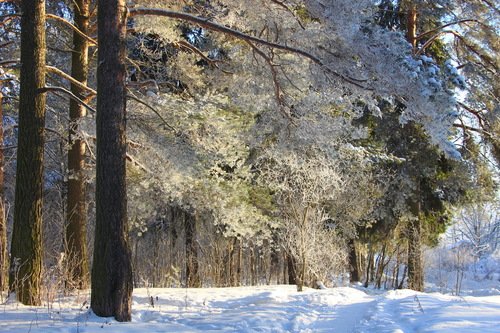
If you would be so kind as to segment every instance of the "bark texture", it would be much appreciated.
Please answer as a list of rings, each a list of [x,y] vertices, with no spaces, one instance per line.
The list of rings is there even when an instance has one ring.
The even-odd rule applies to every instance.
[[[85,189],[85,181],[83,173],[85,161],[85,142],[79,136],[79,120],[86,115],[86,108],[70,98],[70,121],[69,136],[70,148],[68,152],[68,165],[69,173],[67,203],[67,223],[65,232],[66,256],[68,260],[70,285],[81,289],[88,288],[89,276],[86,240],[86,212]],[[72,67],[71,72],[72,77],[87,86],[88,68],[88,41],[78,33],[74,31],[73,38]],[[83,34],[88,34],[90,0],[74,0],[74,24]],[[84,90],[72,83],[71,92],[81,99],[85,100]]]
[[[412,46],[413,47],[413,51],[416,52],[417,50],[417,8],[415,4],[411,4],[409,7],[407,15],[407,36],[406,36],[408,41]]]
[[[40,286],[42,263],[42,206],[45,114],[45,94],[38,90],[45,86],[45,0],[24,0],[21,4],[22,11],[21,24],[21,62],[18,141],[14,217],[14,223],[11,247],[11,268],[9,276],[9,286],[11,291],[15,291],[19,301],[27,305],[40,305]]]
[[[109,0],[98,2],[98,41],[97,102],[97,116],[96,207],[96,226],[91,284],[92,282],[91,307],[95,314],[104,317],[114,316],[117,321],[131,321],[132,272],[131,257],[128,241],[126,182],[126,121],[125,59],[126,9],[124,0]]]
[[[199,272],[198,253],[198,249],[196,239],[196,214],[189,212],[185,212],[184,215],[185,237],[186,265],[186,286],[189,288],[198,288],[202,286],[200,277]]]
[[[7,236],[7,228],[4,205],[4,170],[3,145],[3,113],[2,104],[3,96],[0,89],[0,155],[0,292],[5,290],[8,284],[8,279],[7,275],[8,269]],[[1,90],[1,81],[0,83],[0,88]]]
[[[354,239],[350,239],[348,244],[349,248],[349,260],[350,278],[350,282],[352,283],[359,282],[360,280],[360,275],[358,262],[357,258],[356,247]]]
[[[414,216],[409,222],[408,227],[408,266],[407,264],[408,272],[408,288],[417,291],[423,291],[424,285],[422,257],[421,244],[421,229],[420,208],[420,204],[414,201],[411,205],[411,211]]]

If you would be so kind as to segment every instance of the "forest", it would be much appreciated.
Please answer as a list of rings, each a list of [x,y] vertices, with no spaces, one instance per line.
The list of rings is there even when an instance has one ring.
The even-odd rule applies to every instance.
[[[458,296],[466,264],[479,262],[500,250],[499,178],[500,156],[499,54],[500,8],[495,0],[232,0],[106,0],[0,0],[0,300],[12,298],[23,305],[40,306],[55,296],[89,292],[89,307],[97,317],[113,317],[119,322],[132,321],[132,293],[134,288],[199,288],[295,285],[297,291],[352,285],[381,289],[424,291],[429,263],[423,252],[439,247],[445,235],[451,235],[456,275],[453,289]]]

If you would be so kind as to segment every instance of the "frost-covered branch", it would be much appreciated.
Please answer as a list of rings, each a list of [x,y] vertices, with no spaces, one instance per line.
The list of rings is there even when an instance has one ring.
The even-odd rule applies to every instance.
[[[353,78],[344,75],[337,72],[327,65],[319,58],[311,53],[299,48],[292,47],[285,45],[268,41],[227,27],[210,21],[206,18],[199,17],[185,13],[163,9],[138,7],[130,9],[129,13],[131,17],[145,15],[163,16],[193,23],[198,25],[206,29],[222,33],[236,38],[241,40],[250,42],[302,56],[310,60],[314,63],[322,67],[328,73],[338,77],[351,84],[364,89],[369,89],[361,83],[367,81]]]

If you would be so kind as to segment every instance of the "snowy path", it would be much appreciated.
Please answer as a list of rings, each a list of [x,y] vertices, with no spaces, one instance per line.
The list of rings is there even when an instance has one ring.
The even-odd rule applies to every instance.
[[[35,333],[58,332],[103,332],[114,333],[143,332],[267,332],[271,333],[294,332],[347,333],[351,332],[368,333],[389,332],[393,333],[410,332],[499,332],[500,322],[500,296],[474,297],[461,298],[437,294],[428,294],[405,290],[367,293],[363,290],[352,288],[338,288],[323,290],[307,290],[302,293],[297,293],[294,286],[264,286],[252,287],[209,289],[139,289],[134,291],[132,323],[118,323],[110,319],[96,317],[86,309],[85,296],[58,300],[52,304],[52,309],[27,307],[14,303],[0,305],[0,332],[31,332]],[[154,308],[150,303],[153,296]]]

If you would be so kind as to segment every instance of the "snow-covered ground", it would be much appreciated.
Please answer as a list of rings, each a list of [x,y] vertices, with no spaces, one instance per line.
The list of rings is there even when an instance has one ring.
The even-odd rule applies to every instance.
[[[192,289],[134,289],[132,323],[119,323],[110,318],[98,318],[88,310],[88,295],[56,299],[47,307],[26,307],[10,301],[0,306],[0,332],[164,332],[365,332],[369,333],[384,332],[500,332],[500,295],[459,297],[434,293],[418,293],[410,290],[378,291],[347,287],[318,290],[309,289],[301,293],[296,292],[294,286],[280,286]]]

